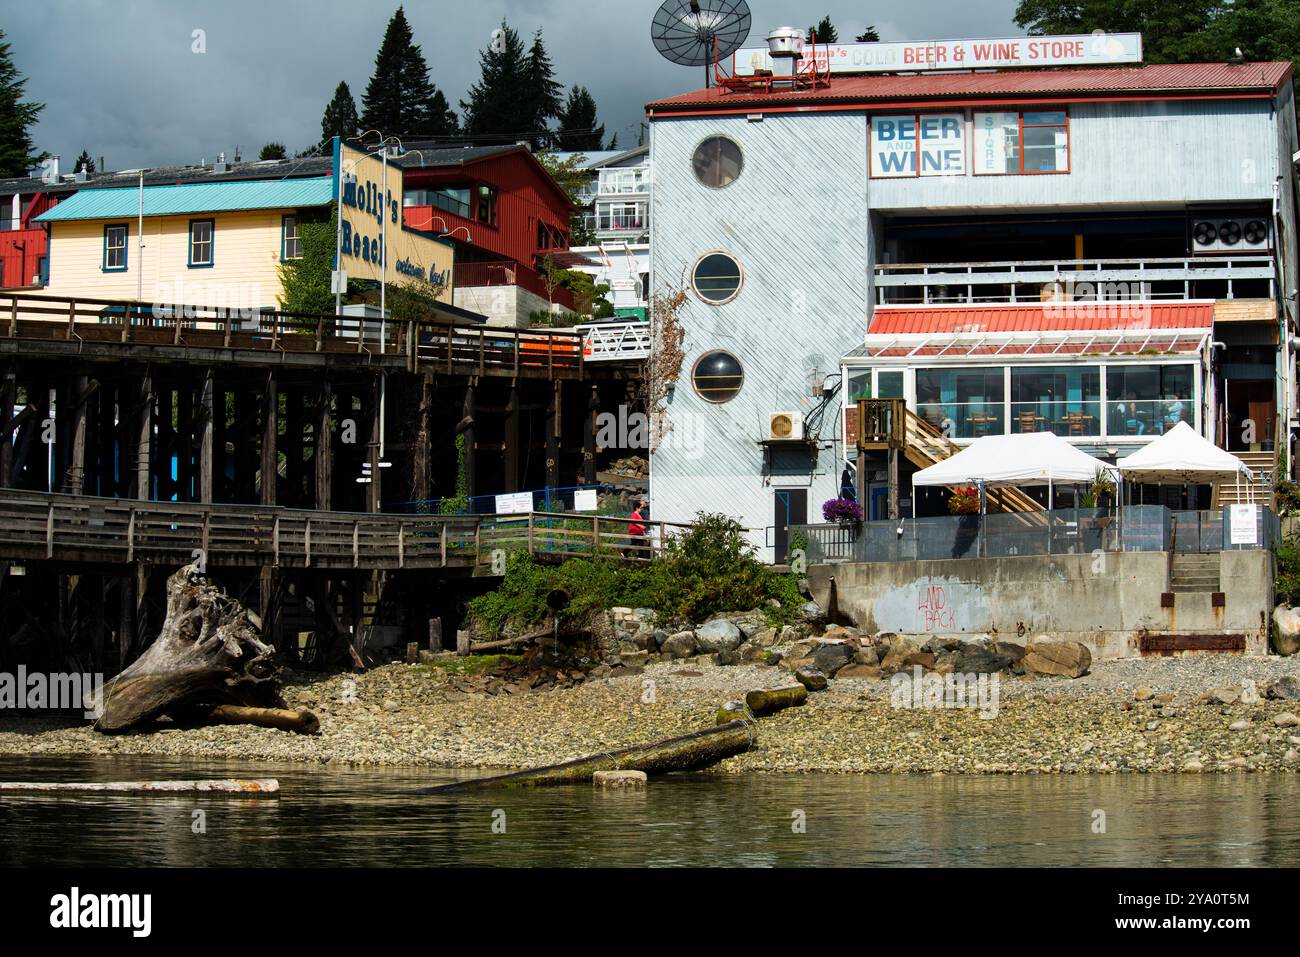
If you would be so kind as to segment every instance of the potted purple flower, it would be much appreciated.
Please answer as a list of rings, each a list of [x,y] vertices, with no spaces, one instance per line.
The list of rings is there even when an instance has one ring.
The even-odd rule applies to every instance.
[[[835,523],[845,526],[855,526],[861,523],[864,517],[862,506],[854,500],[845,498],[834,498],[825,502],[822,507],[822,512],[824,520],[829,523]]]

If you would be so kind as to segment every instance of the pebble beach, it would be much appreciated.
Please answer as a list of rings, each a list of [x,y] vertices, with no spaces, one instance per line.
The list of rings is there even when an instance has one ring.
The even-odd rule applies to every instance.
[[[1208,656],[1094,662],[1089,673],[1078,679],[999,676],[997,714],[983,718],[975,708],[898,707],[887,679],[836,678],[803,705],[757,720],[757,746],[716,766],[715,773],[787,772],[995,774],[1290,772],[1299,769],[1300,702],[1263,698],[1263,689],[1284,675],[1300,678],[1300,658]],[[310,708],[320,716],[322,733],[311,737],[251,726],[168,727],[110,736],[100,734],[77,716],[0,715],[0,755],[153,755],[259,761],[502,769],[539,766],[687,733],[713,724],[718,707],[750,690],[792,685],[792,676],[781,668],[751,663],[722,667],[702,658],[650,664],[643,669],[540,691],[512,685],[491,693],[464,690],[466,681],[436,665],[389,664],[361,674],[291,674],[284,694],[291,707]],[[1206,702],[1209,689],[1238,688],[1246,678],[1259,687],[1259,700]]]

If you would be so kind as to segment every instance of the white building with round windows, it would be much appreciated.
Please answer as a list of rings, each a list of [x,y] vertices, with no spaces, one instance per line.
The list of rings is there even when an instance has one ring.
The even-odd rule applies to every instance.
[[[666,423],[650,456],[651,515],[656,520],[688,522],[699,511],[726,513],[744,525],[761,558],[784,560],[794,525],[822,522],[822,504],[839,495],[846,470],[869,520],[947,512],[943,495],[912,495],[911,475],[930,460],[986,435],[1050,430],[1095,455],[1115,462],[1182,421],[1265,474],[1296,461],[1297,225],[1293,156],[1300,147],[1290,63],[1091,65],[1085,43],[1079,60],[1044,69],[926,70],[934,44],[860,44],[834,48],[830,79],[793,88],[763,68],[762,54],[742,50],[724,84],[651,103],[651,297],[686,296],[677,317],[684,332],[682,373],[662,405]],[[854,432],[859,408],[905,405],[908,445],[892,458]],[[875,54],[900,46],[921,57],[909,73],[883,73]],[[1029,42],[943,41],[942,48],[1011,51],[1040,49]],[[1210,508],[1206,491],[1171,490],[1169,508]]]
[[[861,336],[867,291],[864,192],[844,188],[866,178],[866,150],[828,150],[826,142],[849,142],[864,135],[864,116],[818,117],[819,137],[809,137],[801,117],[775,116],[756,123],[743,115],[661,120],[652,114],[652,293],[664,296],[683,290],[688,298],[679,312],[685,357],[680,378],[664,403],[667,431],[651,454],[651,514],[656,520],[689,521],[698,511],[721,512],[740,520],[763,559],[784,559],[790,525],[821,520],[820,504],[838,494],[841,470],[838,440],[840,355]],[[836,262],[857,262],[857,269],[837,268]]]

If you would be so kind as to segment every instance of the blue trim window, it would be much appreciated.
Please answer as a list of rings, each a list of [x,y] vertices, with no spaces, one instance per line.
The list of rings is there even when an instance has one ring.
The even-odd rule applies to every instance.
[[[213,264],[214,236],[214,219],[199,219],[189,221],[189,254],[188,265],[192,268],[210,268]]]
[[[123,272],[127,270],[127,244],[129,229],[128,224],[109,224],[104,227],[104,246],[102,266],[102,272]]]
[[[282,243],[281,260],[294,260],[302,258],[301,244],[298,233],[298,220],[295,214],[285,214],[282,219]]]

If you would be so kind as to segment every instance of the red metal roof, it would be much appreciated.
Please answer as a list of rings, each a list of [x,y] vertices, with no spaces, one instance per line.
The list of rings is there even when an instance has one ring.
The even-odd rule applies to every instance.
[[[1293,68],[1291,62],[1253,62],[1233,65],[1224,63],[1154,64],[1135,67],[935,73],[903,75],[848,75],[832,77],[828,86],[819,89],[765,93],[734,93],[717,86],[647,103],[647,112],[726,111],[761,105],[778,106],[819,105],[841,107],[859,104],[888,103],[899,104],[917,101],[1011,97],[1040,98],[1103,98],[1111,95],[1138,94],[1148,97],[1273,95],[1289,78]]]
[[[876,307],[867,335],[924,335],[969,333],[980,334],[1084,332],[1110,330],[1138,331],[1148,329],[1211,329],[1215,304],[1211,302],[1151,302],[1106,301],[1098,303],[1047,303],[1028,305],[965,306],[953,307]]]

